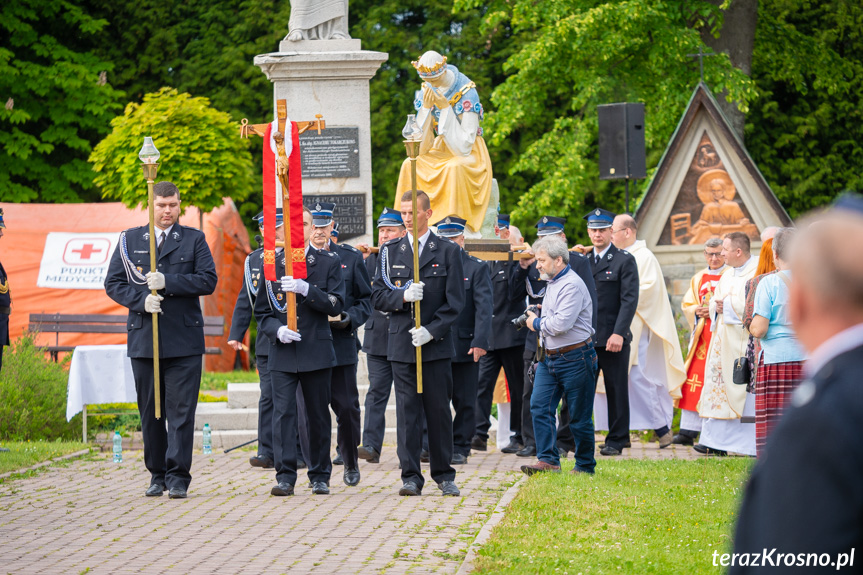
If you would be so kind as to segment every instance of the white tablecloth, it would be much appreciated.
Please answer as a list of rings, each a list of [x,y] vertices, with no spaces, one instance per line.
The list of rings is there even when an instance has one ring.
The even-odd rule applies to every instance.
[[[136,403],[137,399],[130,359],[127,358],[127,345],[92,345],[88,346],[77,346],[73,353],[69,375],[67,401],[67,421],[83,410],[84,404],[121,403]]]

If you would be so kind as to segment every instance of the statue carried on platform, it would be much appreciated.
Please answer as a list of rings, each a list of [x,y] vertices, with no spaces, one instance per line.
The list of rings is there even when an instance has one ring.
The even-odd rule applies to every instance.
[[[289,41],[314,40],[343,40],[350,39],[348,31],[348,0],[291,0],[291,10],[289,24],[289,32],[285,39]]]
[[[493,177],[489,152],[483,139],[480,124],[483,117],[483,109],[474,83],[437,52],[427,51],[418,61],[412,63],[423,81],[421,90],[416,91],[414,106],[417,111],[417,122],[423,129],[423,138],[416,164],[418,189],[425,191],[431,201],[431,209],[438,214],[455,214],[464,219],[472,231],[478,232],[481,228],[489,206]],[[401,168],[396,197],[397,202],[403,193],[411,189],[411,174],[410,161],[406,159]]]

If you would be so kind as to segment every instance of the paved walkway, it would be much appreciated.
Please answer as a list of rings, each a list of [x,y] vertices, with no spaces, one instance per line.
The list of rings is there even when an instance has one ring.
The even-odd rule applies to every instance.
[[[0,483],[0,569],[5,573],[293,573],[456,573],[472,542],[507,489],[521,477],[517,468],[527,460],[495,451],[474,454],[467,465],[457,467],[462,498],[443,498],[432,481],[427,482],[422,497],[399,497],[396,492],[401,484],[394,447],[386,447],[380,464],[361,463],[362,481],[358,487],[346,487],[341,480],[342,467],[335,467],[330,496],[313,496],[304,481],[298,481],[297,496],[278,498],[268,495],[275,478],[272,470],[251,469],[247,461],[250,451],[195,456],[189,499],[144,498],[149,476],[143,465],[142,452],[125,452],[126,461],[116,466],[107,452],[61,466],[50,467],[34,476]],[[659,451],[657,444],[636,444],[624,454],[634,458],[695,458],[692,449],[675,446]]]

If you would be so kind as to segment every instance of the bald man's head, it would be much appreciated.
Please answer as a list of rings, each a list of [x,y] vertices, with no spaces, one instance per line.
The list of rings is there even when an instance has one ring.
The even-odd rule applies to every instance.
[[[635,243],[637,239],[637,225],[635,219],[631,216],[627,214],[620,214],[615,217],[613,221],[611,241],[619,249],[626,249]]]
[[[518,246],[524,244],[524,239],[519,229],[515,225],[510,225],[509,230],[510,234],[508,238],[511,246]]]

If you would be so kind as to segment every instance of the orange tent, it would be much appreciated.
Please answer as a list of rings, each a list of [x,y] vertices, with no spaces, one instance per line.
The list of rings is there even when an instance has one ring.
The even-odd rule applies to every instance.
[[[130,210],[120,203],[62,204],[22,204],[0,203],[7,227],[0,242],[0,259],[8,275],[12,302],[12,313],[10,317],[10,338],[19,337],[28,329],[30,313],[99,314],[124,314],[128,311],[110,299],[103,290],[69,289],[54,289],[37,287],[37,279],[48,232],[94,233],[113,232],[148,224],[147,210]],[[226,197],[224,205],[204,215],[203,229],[214,259],[219,280],[215,293],[204,298],[203,315],[225,317],[225,332],[223,337],[207,337],[206,346],[222,348],[222,355],[206,355],[206,370],[211,371],[230,371],[234,368],[236,353],[226,345],[234,303],[243,281],[243,262],[251,249],[247,231],[233,202]],[[60,345],[126,344],[125,334],[60,334]],[[195,207],[187,207],[179,220],[182,225],[199,228],[201,215]],[[41,334],[37,340],[40,345],[54,345],[55,334]],[[248,358],[244,352],[241,362],[248,368]]]

